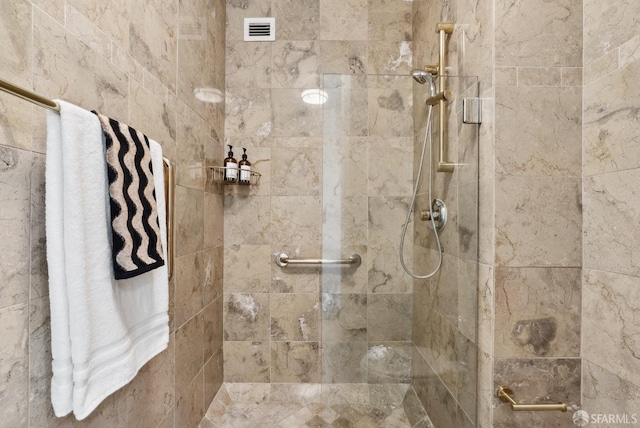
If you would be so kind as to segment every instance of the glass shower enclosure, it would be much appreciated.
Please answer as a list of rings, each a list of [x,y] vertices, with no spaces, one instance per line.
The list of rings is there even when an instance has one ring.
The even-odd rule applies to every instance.
[[[324,403],[366,402],[377,406],[383,412],[403,407],[411,427],[421,415],[416,409],[423,406],[436,427],[474,426],[476,412],[477,354],[478,142],[478,124],[462,124],[462,99],[479,97],[476,77],[446,77],[454,96],[448,105],[448,158],[457,164],[453,173],[435,172],[437,160],[426,157],[413,215],[408,228],[404,251],[405,262],[418,274],[429,273],[438,262],[438,248],[428,221],[421,221],[421,211],[430,207],[427,191],[429,165],[432,161],[433,197],[445,201],[449,214],[448,223],[440,235],[443,252],[441,270],[430,279],[414,280],[403,271],[399,258],[400,236],[414,188],[427,122],[428,85],[419,85],[410,76],[326,74],[322,79],[327,101],[323,104],[322,193],[322,258],[338,259],[357,254],[363,259],[360,265],[346,267],[327,265],[321,268],[320,312],[322,397]],[[434,108],[431,129],[434,159],[438,153],[438,109]]]

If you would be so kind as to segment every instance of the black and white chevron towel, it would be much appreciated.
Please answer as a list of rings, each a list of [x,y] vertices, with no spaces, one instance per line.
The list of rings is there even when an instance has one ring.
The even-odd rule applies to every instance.
[[[164,263],[157,208],[149,142],[145,135],[131,127],[93,111],[98,117],[105,135],[113,245],[112,256],[115,279],[132,278],[163,265]]]

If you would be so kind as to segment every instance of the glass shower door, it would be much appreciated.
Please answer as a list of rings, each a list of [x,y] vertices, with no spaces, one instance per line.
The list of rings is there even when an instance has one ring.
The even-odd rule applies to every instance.
[[[434,196],[444,200],[450,206],[450,222],[442,236],[445,256],[442,271],[430,281],[415,281],[403,271],[399,258],[400,234],[409,209],[427,116],[424,101],[427,97],[428,85],[417,85],[410,76],[373,75],[324,75],[323,87],[328,99],[323,106],[322,193],[323,224],[322,235],[322,254],[325,259],[345,258],[357,253],[362,259],[362,265],[349,267],[323,266],[321,273],[321,374],[323,403],[332,406],[352,403],[366,406],[380,418],[405,418],[403,400],[419,400],[429,406],[425,390],[442,386],[470,420],[475,418],[475,397],[472,411],[468,394],[475,389],[475,366],[469,344],[475,344],[475,319],[477,272],[477,125],[462,125],[459,117],[460,103],[451,103],[449,125],[451,158],[463,164],[453,173],[434,173]],[[404,261],[416,272],[430,271],[435,264],[432,234],[424,221],[414,225],[415,214],[408,226]],[[457,96],[477,97],[475,78],[450,78],[449,85]],[[424,174],[415,211],[429,207]],[[442,347],[439,341],[445,329],[448,343]],[[437,156],[437,139],[433,149]]]

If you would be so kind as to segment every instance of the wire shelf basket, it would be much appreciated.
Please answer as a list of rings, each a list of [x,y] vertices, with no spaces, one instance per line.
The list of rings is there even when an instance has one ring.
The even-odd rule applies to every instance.
[[[239,180],[241,169],[236,167],[210,166],[209,168],[212,173],[212,178],[213,182],[218,183],[232,185],[259,185],[261,175],[259,172],[252,170],[250,172],[250,179],[248,182]],[[225,180],[225,170],[235,170],[235,179],[231,180]]]

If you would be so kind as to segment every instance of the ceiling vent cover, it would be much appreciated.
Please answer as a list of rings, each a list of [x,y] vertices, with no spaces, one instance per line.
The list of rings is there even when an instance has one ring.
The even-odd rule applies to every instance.
[[[244,41],[275,41],[275,18],[244,18]]]

